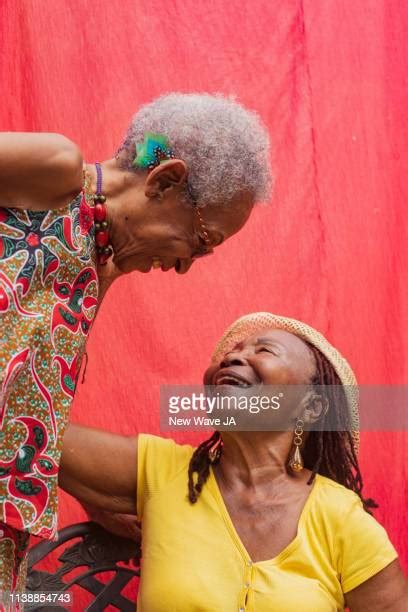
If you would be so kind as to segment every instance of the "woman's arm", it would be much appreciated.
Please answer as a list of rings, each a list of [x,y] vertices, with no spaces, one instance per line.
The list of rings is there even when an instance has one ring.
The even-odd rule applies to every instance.
[[[81,191],[83,179],[83,162],[81,153],[78,147],[67,138],[59,134],[49,133],[34,133],[0,132],[0,207],[8,207],[38,210],[46,210],[60,207],[67,203]]]
[[[345,594],[346,603],[351,612],[406,612],[408,609],[408,583],[401,569],[398,558],[381,571],[355,588]]]
[[[59,475],[59,484],[62,488],[85,504],[111,512],[127,514],[136,514],[137,453],[137,437],[128,437],[78,425],[70,424],[65,432]]]

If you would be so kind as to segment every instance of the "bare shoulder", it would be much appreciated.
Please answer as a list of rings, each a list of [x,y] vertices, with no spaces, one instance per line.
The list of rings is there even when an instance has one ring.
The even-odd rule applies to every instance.
[[[45,210],[62,206],[79,193],[82,187],[83,156],[79,146],[64,135],[55,133],[3,132],[0,135],[0,206]]]

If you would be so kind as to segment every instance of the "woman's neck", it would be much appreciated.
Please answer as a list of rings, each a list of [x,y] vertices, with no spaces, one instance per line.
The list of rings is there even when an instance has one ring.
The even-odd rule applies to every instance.
[[[129,183],[132,179],[132,175],[120,169],[115,158],[113,158],[100,163],[102,171],[102,194],[106,196],[107,200],[120,198],[129,188]],[[97,174],[95,164],[85,164],[85,168],[90,178],[90,189],[91,193],[96,193],[97,187]]]
[[[217,467],[217,471],[221,476],[225,484],[240,481],[244,487],[257,488],[266,485],[270,486],[272,481],[288,477],[287,458],[291,449],[293,437],[292,432],[223,432],[223,448],[221,460]]]
[[[121,169],[116,159],[112,158],[101,163],[102,177],[101,193],[106,197],[107,220],[109,227],[109,237],[115,253],[125,246],[130,246],[131,237],[128,236],[130,228],[135,225],[139,225],[143,215],[141,204],[143,192],[143,176]],[[90,178],[89,191],[96,195],[97,187],[97,174],[95,164],[86,164],[86,170]],[[124,240],[127,245],[122,245]]]

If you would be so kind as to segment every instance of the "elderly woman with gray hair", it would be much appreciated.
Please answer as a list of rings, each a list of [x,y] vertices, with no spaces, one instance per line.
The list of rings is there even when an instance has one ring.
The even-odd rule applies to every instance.
[[[119,275],[133,271],[149,272],[153,267],[185,274],[196,259],[212,253],[214,249],[244,226],[256,201],[268,196],[269,181],[268,136],[257,115],[222,95],[172,93],[142,107],[132,121],[115,157],[101,163],[86,164],[78,147],[62,135],[35,133],[0,133],[0,314],[1,318],[0,391],[1,454],[0,475],[0,588],[8,592],[16,588],[30,533],[53,539],[57,524],[57,478],[61,444],[75,390],[86,339],[104,293]]]

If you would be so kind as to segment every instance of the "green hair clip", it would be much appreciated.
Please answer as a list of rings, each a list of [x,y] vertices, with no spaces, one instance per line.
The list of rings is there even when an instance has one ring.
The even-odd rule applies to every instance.
[[[150,170],[164,162],[175,157],[173,152],[170,148],[168,139],[166,136],[147,132],[144,135],[144,140],[143,144],[136,143],[136,155],[131,165]]]

